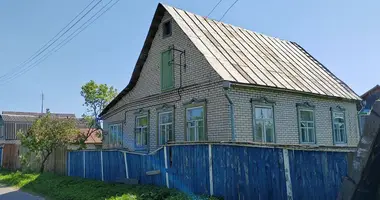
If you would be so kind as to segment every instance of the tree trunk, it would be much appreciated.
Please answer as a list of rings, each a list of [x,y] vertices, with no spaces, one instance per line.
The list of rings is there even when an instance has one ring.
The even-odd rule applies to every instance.
[[[44,171],[45,163],[50,155],[51,153],[52,152],[48,152],[46,156],[44,158],[41,165],[40,169],[40,173],[43,173]]]

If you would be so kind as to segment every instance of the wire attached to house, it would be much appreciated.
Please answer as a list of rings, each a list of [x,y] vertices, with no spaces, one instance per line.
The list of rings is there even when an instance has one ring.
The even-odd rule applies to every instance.
[[[11,81],[24,74],[28,71],[37,66],[53,54],[59,50],[68,43],[79,34],[94,22],[104,14],[111,9],[114,5],[120,1],[121,0],[117,0],[115,1],[111,0],[99,10],[78,28],[76,29],[68,36],[52,49],[51,49],[44,55],[30,65],[23,68],[16,73],[2,80],[0,77],[0,81],[5,81],[3,85],[10,82]],[[63,34],[56,40],[36,56],[34,58],[46,51],[53,44],[59,39],[65,35],[68,31],[64,31],[66,32]],[[94,9],[102,0],[99,0],[96,5],[91,8],[85,15],[86,15]],[[80,20],[84,18],[84,16],[82,16],[70,29],[76,25]],[[96,0],[94,0],[83,10],[85,10]],[[106,8],[111,2],[115,2],[112,5],[107,8]],[[73,20],[66,26],[67,27]],[[76,16],[74,19],[78,18]],[[28,63],[32,61],[31,59]],[[63,30],[65,29],[64,27]]]
[[[226,11],[218,21],[221,21],[224,17],[229,11],[238,1],[239,0],[236,0]]]
[[[207,19],[212,13],[218,6],[223,0],[219,0],[219,1],[213,8],[209,13],[207,16]]]

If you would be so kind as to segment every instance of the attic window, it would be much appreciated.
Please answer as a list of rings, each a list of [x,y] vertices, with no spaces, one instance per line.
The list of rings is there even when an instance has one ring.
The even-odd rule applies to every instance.
[[[172,32],[172,25],[171,20],[169,20],[163,23],[163,38],[171,36]]]

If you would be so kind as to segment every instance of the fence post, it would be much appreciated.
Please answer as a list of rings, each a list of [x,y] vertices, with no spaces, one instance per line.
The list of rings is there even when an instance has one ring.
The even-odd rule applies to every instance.
[[[208,147],[209,151],[209,172],[210,188],[210,194],[211,196],[214,195],[213,186],[213,170],[212,155],[212,145],[210,144],[208,145],[209,149]]]
[[[1,156],[1,166],[0,166],[2,169],[3,165],[3,158],[4,146],[2,147]]]
[[[124,152],[124,160],[125,164],[126,178],[129,179],[128,165],[126,156],[126,152]]]
[[[85,175],[86,170],[85,167],[86,169],[85,164],[85,151],[83,151],[83,178],[87,177]]]
[[[285,170],[284,168],[286,183],[286,189],[288,198],[286,199],[291,200],[293,199],[292,194],[292,185],[290,173],[289,158],[288,150],[287,149],[283,149],[283,154],[284,166]]]
[[[167,170],[168,170],[167,157],[167,146],[164,146],[164,153],[165,167],[166,179],[166,183],[168,189],[169,187],[169,178]]]
[[[70,175],[70,151],[66,152],[68,153],[68,160],[67,164],[68,172],[67,173],[69,177]]]
[[[103,166],[103,152],[101,149],[101,156],[100,154],[101,164],[101,177],[102,181],[104,181],[104,177]]]

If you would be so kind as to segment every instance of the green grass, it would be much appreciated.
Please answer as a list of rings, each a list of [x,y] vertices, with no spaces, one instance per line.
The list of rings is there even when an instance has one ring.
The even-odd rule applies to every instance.
[[[116,200],[161,200],[165,199],[169,200],[180,199],[178,200],[209,199],[217,199],[214,198],[190,196],[176,190],[167,188],[147,185],[135,185],[113,184],[97,181],[71,177],[54,175],[48,173],[40,174],[0,171],[0,183],[11,186],[14,186],[20,188],[24,191],[40,195],[48,199],[55,200]]]

